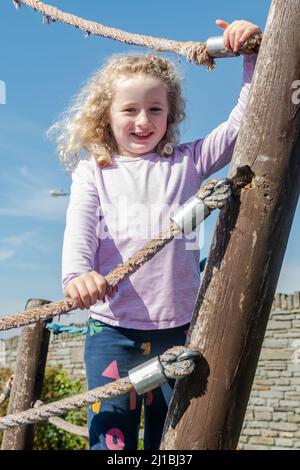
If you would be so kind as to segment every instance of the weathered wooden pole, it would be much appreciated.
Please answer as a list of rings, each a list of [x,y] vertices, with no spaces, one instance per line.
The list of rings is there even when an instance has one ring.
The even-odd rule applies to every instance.
[[[239,135],[234,154],[230,174],[234,173],[238,167],[249,165],[255,175],[251,186],[242,190],[241,196],[230,202],[230,206],[222,210],[218,222],[203,282],[199,292],[187,343],[204,353],[193,375],[176,383],[165,426],[161,449],[235,449],[237,446],[273,299],[299,194],[300,182],[300,105],[295,94],[295,81],[300,80],[300,0],[273,0],[264,34],[253,81],[250,99]]]
[[[32,403],[41,397],[42,388],[50,335],[50,331],[45,328],[43,323],[42,322],[23,327],[18,348],[17,360],[14,375],[7,414],[11,414],[26,410],[32,406]],[[2,450],[31,450],[33,445],[34,431],[34,425],[25,425],[3,432]],[[48,300],[40,299],[30,299],[26,305],[26,309],[41,306],[49,302]]]

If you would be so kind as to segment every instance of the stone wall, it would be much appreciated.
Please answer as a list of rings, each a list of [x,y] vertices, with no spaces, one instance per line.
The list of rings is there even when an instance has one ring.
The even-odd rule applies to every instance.
[[[47,367],[56,367],[57,365],[61,365],[63,369],[67,371],[69,378],[74,379],[79,379],[85,382],[85,372],[83,360],[83,352],[85,336],[79,333],[74,334],[64,333],[57,335],[51,334],[47,358]],[[13,370],[16,362],[18,341],[19,337],[14,337],[4,340],[0,340],[0,368],[6,367]],[[87,325],[75,325],[78,327]]]
[[[239,445],[240,449],[300,449],[300,299],[299,292],[291,295],[276,294],[268,324],[255,378],[247,408]]]
[[[300,292],[290,295],[276,294],[273,305],[262,349],[239,443],[239,448],[252,450],[267,449],[300,449]],[[83,357],[84,336],[80,334],[63,334],[51,336],[47,361],[47,366],[53,366],[60,364],[68,373],[70,378],[85,380]],[[0,367],[9,367],[13,369],[16,361],[18,337],[0,341]]]

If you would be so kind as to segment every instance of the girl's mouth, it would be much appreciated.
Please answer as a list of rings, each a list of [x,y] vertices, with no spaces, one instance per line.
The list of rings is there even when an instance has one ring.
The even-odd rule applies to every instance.
[[[153,132],[148,132],[150,133],[142,133],[136,134],[138,133],[132,133],[132,134],[136,139],[140,141],[144,141],[148,139],[148,138],[152,136]]]

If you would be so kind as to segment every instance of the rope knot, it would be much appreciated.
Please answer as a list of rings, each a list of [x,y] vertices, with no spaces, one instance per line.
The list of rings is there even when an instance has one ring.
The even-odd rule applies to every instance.
[[[217,208],[222,208],[233,192],[233,182],[230,178],[225,178],[219,181],[214,179],[210,180],[210,181],[201,187],[197,194],[200,199],[204,200],[206,205],[208,206],[211,211]]]
[[[181,378],[188,375],[192,373],[195,367],[194,359],[197,357],[201,357],[200,351],[193,350],[193,351],[184,346],[176,346],[169,349],[159,357],[165,376],[169,379],[174,379]]]
[[[185,42],[180,53],[186,56],[188,61],[197,63],[198,65],[202,65],[207,66],[208,70],[212,70],[215,66],[214,59],[207,53],[206,43],[202,42],[195,42],[189,41]]]

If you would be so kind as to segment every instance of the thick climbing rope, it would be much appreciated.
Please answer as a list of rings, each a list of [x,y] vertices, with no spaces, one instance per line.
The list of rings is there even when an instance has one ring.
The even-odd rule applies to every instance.
[[[107,283],[106,294],[112,296],[117,285],[135,272],[177,236],[182,233],[182,229],[174,222],[171,222],[169,228],[147,243],[138,251],[125,262],[104,277]],[[0,318],[0,331],[6,330],[19,327],[41,321],[45,321],[58,315],[66,314],[77,308],[76,302],[68,298],[67,299],[50,303],[8,316]],[[223,207],[232,194],[236,194],[243,187],[250,183],[252,177],[248,170],[240,173],[231,179],[224,180],[223,184],[218,187],[218,180],[212,180],[201,186],[196,194],[199,199],[203,200],[210,211]]]
[[[26,424],[31,424],[45,420],[53,416],[59,416],[73,409],[76,409],[91,405],[97,402],[106,400],[122,394],[130,392],[133,388],[133,386],[127,377],[101,387],[98,387],[84,393],[75,395],[71,397],[65,398],[59,401],[44,405],[38,408],[31,409],[12,415],[8,415],[4,417],[0,418],[0,431]]]
[[[193,41],[183,42],[126,32],[119,29],[108,27],[92,21],[87,20],[65,12],[55,7],[37,0],[13,0],[14,5],[19,9],[22,3],[43,14],[43,22],[49,24],[52,22],[60,22],[71,25],[82,30],[87,34],[97,35],[126,43],[126,44],[142,46],[160,51],[165,51],[174,53],[185,56],[188,61],[193,62],[199,65],[203,65],[210,69],[214,68],[214,62],[213,58],[209,56],[206,46],[206,42],[191,42]],[[246,54],[257,52],[263,35],[259,33],[254,35],[242,44],[240,52]]]
[[[67,421],[61,418],[57,417],[49,417],[48,422],[57,428],[78,436],[87,437],[88,437],[88,429],[84,426],[80,426]],[[38,408],[45,404],[42,401],[38,400],[34,403],[34,408]]]
[[[52,417],[47,421],[51,424],[58,428],[68,432],[72,434],[84,437],[88,437],[88,430],[86,427],[77,425],[69,422],[61,418],[56,417]],[[10,396],[12,386],[13,374],[7,381],[5,386],[0,394],[0,405],[2,405]],[[38,400],[34,403],[34,407],[38,407],[44,404],[42,401]]]
[[[0,418],[0,431],[13,428],[25,424],[31,424],[42,421],[47,420],[52,417],[61,415],[73,409],[78,409],[99,402],[103,402],[109,399],[129,392],[135,388],[129,379],[129,377],[125,377],[103,386],[95,388],[84,393],[74,395],[52,403],[39,406],[27,410],[22,412]],[[192,373],[195,366],[194,360],[191,358],[181,360],[180,357],[185,353],[192,352],[184,346],[174,346],[158,357],[162,367],[164,376],[168,379],[179,379]],[[197,353],[198,357],[201,354]]]

